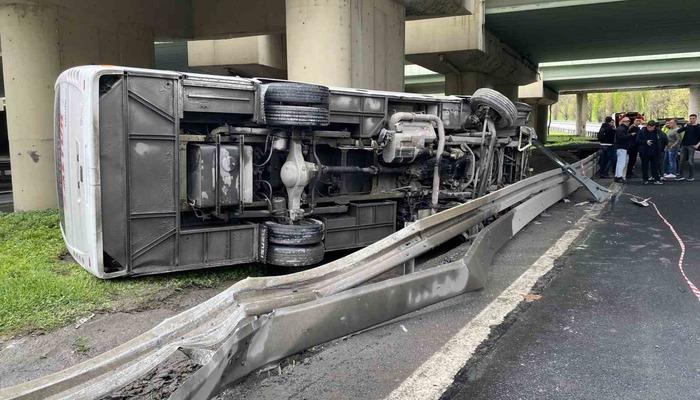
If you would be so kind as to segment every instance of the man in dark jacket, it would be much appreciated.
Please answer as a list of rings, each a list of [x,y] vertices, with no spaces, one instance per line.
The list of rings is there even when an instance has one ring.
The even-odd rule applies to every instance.
[[[608,174],[614,166],[616,157],[616,151],[614,146],[615,138],[615,131],[613,118],[609,116],[605,118],[605,122],[602,124],[598,133],[598,137],[601,147],[599,162],[599,174],[601,178],[609,178]]]
[[[649,121],[646,127],[641,129],[636,138],[636,143],[638,147],[638,151],[642,162],[643,184],[653,183],[659,185],[663,184],[660,179],[660,163],[659,156],[662,150],[667,144],[659,134],[655,121]],[[649,171],[651,167],[651,178]]]
[[[616,156],[617,158],[614,177],[616,182],[625,182],[625,168],[628,161],[627,150],[629,146],[631,136],[628,131],[628,127],[630,123],[630,119],[627,117],[623,117],[620,121],[618,126],[615,130],[615,142]]]
[[[692,113],[689,117],[689,123],[678,130],[678,133],[684,133],[681,143],[681,158],[680,175],[679,180],[685,179],[683,176],[684,168],[687,164],[688,170],[688,181],[694,181],[694,159],[695,151],[699,149],[700,145],[700,124],[697,123],[697,115]]]
[[[633,123],[629,128],[629,132],[631,136],[630,143],[628,147],[628,162],[626,176],[627,179],[633,178],[635,176],[633,172],[637,160],[638,150],[636,137],[641,130],[641,125],[643,121],[641,118],[636,118]]]

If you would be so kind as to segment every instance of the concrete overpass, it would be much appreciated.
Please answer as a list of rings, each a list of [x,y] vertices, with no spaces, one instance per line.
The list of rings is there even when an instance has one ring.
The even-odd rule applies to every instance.
[[[484,28],[486,3],[482,0],[463,1],[462,12],[448,16],[426,18],[407,14],[404,23],[378,23],[352,15],[349,31],[337,32],[338,38],[328,35],[325,30],[329,20],[327,13],[305,14],[304,21],[296,20],[297,25],[303,23],[324,27],[303,43],[290,39],[290,27],[294,21],[287,18],[286,42],[282,34],[270,34],[225,40],[193,41],[188,44],[190,66],[214,72],[229,71],[246,75],[266,73],[279,77],[288,76],[296,79],[318,81],[318,67],[313,74],[309,65],[317,62],[308,54],[317,54],[316,46],[327,46],[342,37],[364,38],[369,49],[365,54],[338,54],[340,58],[326,59],[324,64],[331,66],[339,60],[346,59],[350,61],[349,68],[326,82],[333,85],[394,90],[403,90],[403,69],[404,59],[447,76],[446,93],[471,93],[478,87],[493,87],[513,98],[517,98],[517,86],[536,81],[537,66],[500,41],[497,37]],[[392,45],[376,46],[389,40]],[[333,30],[338,19],[333,16]]]
[[[673,87],[691,87],[691,111],[700,112],[700,90],[693,87],[700,84],[700,61],[696,50],[700,33],[693,18],[682,17],[700,14],[700,3],[672,0],[661,3],[651,0],[486,0],[483,25],[487,37],[497,37],[502,49],[509,53],[515,48],[519,57],[539,67],[540,74],[538,82],[521,87],[518,97],[536,107],[535,125],[543,132],[546,107],[556,101],[558,93],[580,93],[578,100],[580,134],[584,132],[585,92],[597,91],[626,90]],[[492,86],[489,81],[508,81],[504,77],[484,72],[464,61],[470,58],[482,66],[488,63],[484,57],[474,56],[484,43],[445,38],[464,37],[469,28],[474,29],[474,16],[460,16],[428,21],[407,22],[407,36],[416,40],[407,42],[407,59],[441,74],[426,73],[406,76],[407,90],[435,90],[442,78],[447,93],[454,93],[457,86],[465,90],[464,80],[476,86]],[[426,51],[422,43],[427,41],[433,45],[432,51]],[[504,75],[515,76],[520,75],[513,69]]]
[[[80,64],[113,64],[150,67],[154,62],[154,41],[226,38],[285,34],[285,38],[269,41],[287,49],[285,60],[289,78],[336,85],[398,89],[402,88],[404,28],[406,20],[472,14],[475,0],[360,0],[311,2],[303,0],[101,0],[0,0],[0,41],[6,97],[14,203],[17,210],[39,209],[56,206],[53,142],[53,84],[60,71]],[[263,61],[265,52],[259,50],[252,57]]]
[[[486,21],[487,29],[513,48],[517,49],[523,56],[537,63],[615,57],[679,53],[696,51],[700,36],[700,31],[697,27],[697,17],[700,13],[700,3],[696,1],[677,0],[487,0]]]
[[[577,134],[585,133],[587,92],[608,92],[613,91],[690,87],[689,113],[700,113],[700,52],[686,53],[625,57],[545,63],[540,63],[540,70],[544,84],[561,94],[575,93],[577,97]]]
[[[16,209],[48,208],[55,205],[52,127],[53,111],[53,82],[60,71],[74,65],[104,63],[152,67],[154,60],[154,40],[192,40],[188,45],[190,67],[220,73],[273,76],[332,85],[393,90],[404,89],[403,69],[405,60],[444,75],[446,93],[470,93],[478,87],[492,87],[514,98],[521,97],[537,107],[538,123],[557,94],[538,79],[537,64],[610,56],[636,56],[694,51],[700,34],[689,15],[700,14],[700,2],[635,0],[355,0],[340,1],[272,0],[107,0],[96,3],[90,0],[0,0],[0,44],[2,50]],[[656,29],[650,31],[648,21],[653,21]],[[530,84],[522,93],[517,87]]]
[[[559,93],[581,92],[597,90],[690,86],[700,84],[700,63],[695,52],[700,35],[694,19],[683,16],[700,15],[700,2],[639,0],[486,0],[481,21],[474,16],[461,16],[407,23],[406,59],[444,75],[446,93],[468,92],[476,86],[490,86],[508,93],[508,84],[522,85],[517,96],[535,107],[534,124],[540,132],[546,132],[547,107],[556,101]],[[429,74],[407,77],[407,89],[412,90],[434,89],[440,77]],[[527,85],[535,79],[523,79],[523,72],[505,62],[509,58],[519,58],[524,64],[539,65],[541,73],[537,82]],[[585,134],[585,95],[578,95],[579,132]],[[700,111],[700,90],[691,88],[691,109]],[[485,32],[484,41],[470,40],[480,28]],[[504,55],[493,59],[488,57],[499,51]]]
[[[609,92],[613,91],[689,87],[700,84],[700,52],[687,53],[626,57],[546,63],[540,63],[540,71],[547,86],[563,94],[586,92]]]
[[[521,86],[519,90],[519,98],[534,105],[548,106],[556,102],[559,94],[577,94],[578,110],[585,110],[587,93],[690,87],[689,109],[691,113],[700,113],[700,52],[689,53],[612,58],[545,63],[539,65],[540,80],[533,84]],[[414,65],[407,65],[405,72],[406,91],[422,93],[443,93],[445,82],[445,75]],[[584,135],[590,129],[585,129],[587,117],[584,112],[580,112],[581,117],[577,121],[578,134]],[[541,124],[537,128],[538,132],[546,132],[546,116],[540,116]],[[539,121],[536,115],[535,124]]]

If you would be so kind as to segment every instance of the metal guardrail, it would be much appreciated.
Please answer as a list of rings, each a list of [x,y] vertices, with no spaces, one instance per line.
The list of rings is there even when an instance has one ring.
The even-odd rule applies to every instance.
[[[551,131],[556,131],[572,135],[576,135],[577,133],[576,121],[551,121],[549,125],[550,133],[551,135]],[[595,138],[600,128],[601,123],[595,122],[587,122],[585,126],[585,137]]]
[[[216,394],[229,384],[266,364],[316,345],[375,325],[465,292],[483,287],[493,255],[518,231],[544,210],[578,188],[581,184],[569,175],[572,171],[552,170],[526,179],[468,202],[427,217],[355,253],[313,269],[282,276],[244,279],[211,299],[164,321],[152,329],[125,343],[90,360],[29,382],[0,390],[0,399],[96,399],[137,380],[176,351],[181,350],[202,366],[179,387],[171,399],[206,399]],[[491,218],[497,218],[479,232],[465,256],[455,262],[372,283],[368,282]],[[568,167],[583,176],[590,176],[596,171],[596,154]]]

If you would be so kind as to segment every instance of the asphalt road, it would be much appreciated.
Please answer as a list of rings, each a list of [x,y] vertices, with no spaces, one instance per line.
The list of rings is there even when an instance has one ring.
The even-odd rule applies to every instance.
[[[464,399],[700,399],[700,302],[690,290],[677,265],[680,252],[678,242],[652,208],[642,208],[633,204],[622,194],[586,237],[570,255],[561,261],[561,272],[542,293],[542,299],[531,304],[484,355],[472,359],[443,398]],[[688,278],[696,284],[700,283],[700,232],[697,221],[700,193],[700,182],[680,182],[659,186],[643,186],[637,181],[623,186],[624,192],[652,198],[663,215],[675,228],[687,247],[685,266]]]
[[[382,326],[342,339],[331,342],[286,360],[279,365],[272,365],[265,371],[253,374],[221,395],[221,399],[382,399],[387,396],[488,305],[537,260],[583,215],[588,205],[575,205],[589,198],[586,193],[580,190],[571,197],[571,201],[558,203],[521,232],[503,248],[494,261],[486,288],[480,291],[469,293],[435,305]],[[460,246],[445,256],[450,257],[465,251],[466,246]],[[428,262],[440,262],[441,256]]]

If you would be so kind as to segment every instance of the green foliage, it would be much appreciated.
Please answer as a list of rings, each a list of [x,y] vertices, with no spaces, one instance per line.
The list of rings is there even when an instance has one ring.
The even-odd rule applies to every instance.
[[[547,138],[546,146],[551,148],[554,147],[566,145],[575,144],[587,143],[591,142],[591,138],[584,136],[569,135],[563,134],[557,135],[555,131],[551,131]]]
[[[144,304],[165,290],[172,292],[188,287],[212,287],[256,273],[252,268],[240,267],[220,268],[197,272],[187,272],[162,276],[109,280],[97,279],[73,262],[61,260],[67,252],[59,229],[59,216],[56,210],[49,211],[18,213],[0,213],[0,337],[37,329],[44,330],[63,325],[91,312],[116,310],[125,305],[125,299],[131,307]]]
[[[588,93],[588,101],[589,121],[602,122],[606,116],[609,116],[616,112],[635,111],[645,114],[648,119],[658,119],[666,117],[686,117],[688,112],[688,100],[689,96],[688,89],[665,89],[661,90],[625,91],[607,93]],[[559,102],[552,106],[552,115],[554,120],[572,120],[576,118],[576,95],[563,95],[559,97]]]
[[[88,337],[78,336],[74,341],[72,346],[75,353],[83,354],[83,355],[88,353],[91,349],[91,348]]]

